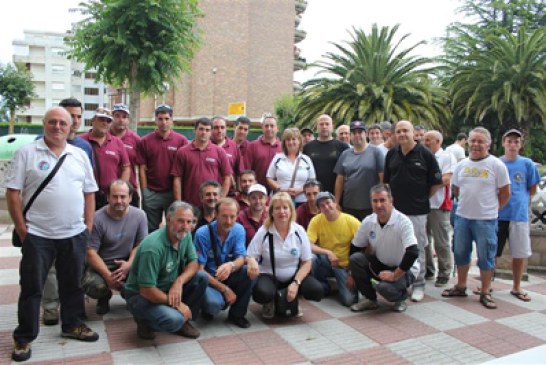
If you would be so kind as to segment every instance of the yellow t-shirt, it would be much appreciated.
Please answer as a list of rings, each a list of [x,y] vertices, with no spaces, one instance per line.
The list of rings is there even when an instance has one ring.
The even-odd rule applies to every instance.
[[[331,251],[337,256],[341,267],[347,267],[349,262],[350,244],[361,223],[353,216],[342,212],[338,218],[332,222],[327,219],[325,215],[321,213],[315,216],[310,222],[307,230],[307,234],[310,241],[320,247]]]

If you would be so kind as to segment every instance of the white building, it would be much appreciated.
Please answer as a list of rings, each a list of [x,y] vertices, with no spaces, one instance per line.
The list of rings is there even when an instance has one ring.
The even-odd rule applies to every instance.
[[[83,73],[83,65],[70,60],[65,56],[68,49],[63,40],[65,33],[58,33],[24,30],[24,40],[14,40],[12,44],[14,49],[13,62],[25,64],[27,69],[32,73],[36,96],[25,109],[16,114],[20,122],[35,123],[41,123],[44,114],[47,109],[58,104],[64,98],[73,97],[81,101],[84,109],[82,128],[88,124],[97,107],[107,105],[107,99],[106,88],[104,84],[95,82],[95,74],[90,71]]]

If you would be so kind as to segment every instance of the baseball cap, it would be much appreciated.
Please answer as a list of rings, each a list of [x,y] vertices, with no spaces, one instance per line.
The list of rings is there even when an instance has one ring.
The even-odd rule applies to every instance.
[[[517,135],[519,137],[523,137],[523,133],[520,131],[516,129],[511,129],[504,133],[502,139],[503,139],[510,135]]]
[[[301,127],[300,133],[303,134],[305,132],[311,132],[309,133],[313,134],[313,130],[311,128],[307,127],[303,127],[302,129]]]
[[[263,195],[267,195],[267,191],[265,187],[263,185],[259,184],[254,184],[249,187],[248,192],[247,194],[249,195],[254,192],[259,192],[265,194]]]
[[[318,193],[315,204],[318,209],[321,200],[326,199],[330,199],[334,201],[335,201],[335,199],[334,195],[327,191],[322,192]]]
[[[112,114],[117,111],[122,111],[128,114],[129,116],[130,112],[128,106],[122,103],[118,103],[118,104],[113,105]]]
[[[172,107],[166,104],[161,104],[156,107],[155,112],[156,116],[159,113],[167,113],[172,114],[173,112],[173,111]]]
[[[109,120],[110,121],[114,120],[113,119],[110,110],[102,107],[100,107],[96,109],[94,116],[94,118],[104,118]]]
[[[391,122],[387,121],[384,121],[380,123],[380,126],[382,130],[391,130],[392,126]]]
[[[352,131],[358,129],[366,131],[366,127],[364,123],[365,122],[359,121],[352,121],[350,124],[350,130]]]

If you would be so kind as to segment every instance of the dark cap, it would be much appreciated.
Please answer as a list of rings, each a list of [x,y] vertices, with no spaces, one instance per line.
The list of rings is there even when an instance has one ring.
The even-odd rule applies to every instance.
[[[317,196],[316,201],[315,203],[317,208],[319,208],[320,201],[324,199],[330,199],[334,201],[335,203],[335,196],[329,192],[327,191],[323,191],[325,192],[319,192]]]
[[[300,133],[303,134],[305,132],[310,132],[312,134],[314,133],[312,129],[308,127],[303,127],[302,129],[301,127]]]
[[[366,127],[364,123],[365,122],[359,121],[352,121],[350,124],[350,129],[351,131],[359,129],[362,130],[366,131]]]
[[[502,138],[504,140],[507,136],[512,135],[517,135],[519,137],[523,137],[523,133],[520,131],[516,129],[511,129],[504,133],[504,134]]]
[[[168,113],[171,115],[173,114],[173,110],[169,105],[165,104],[161,104],[157,106],[155,110],[155,115],[164,113]]]

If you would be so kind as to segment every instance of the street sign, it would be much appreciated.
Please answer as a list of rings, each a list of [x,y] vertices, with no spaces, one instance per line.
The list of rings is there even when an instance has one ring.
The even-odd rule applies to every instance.
[[[231,116],[242,116],[246,114],[246,103],[244,102],[239,102],[237,103],[229,103],[228,106],[228,115]]]

